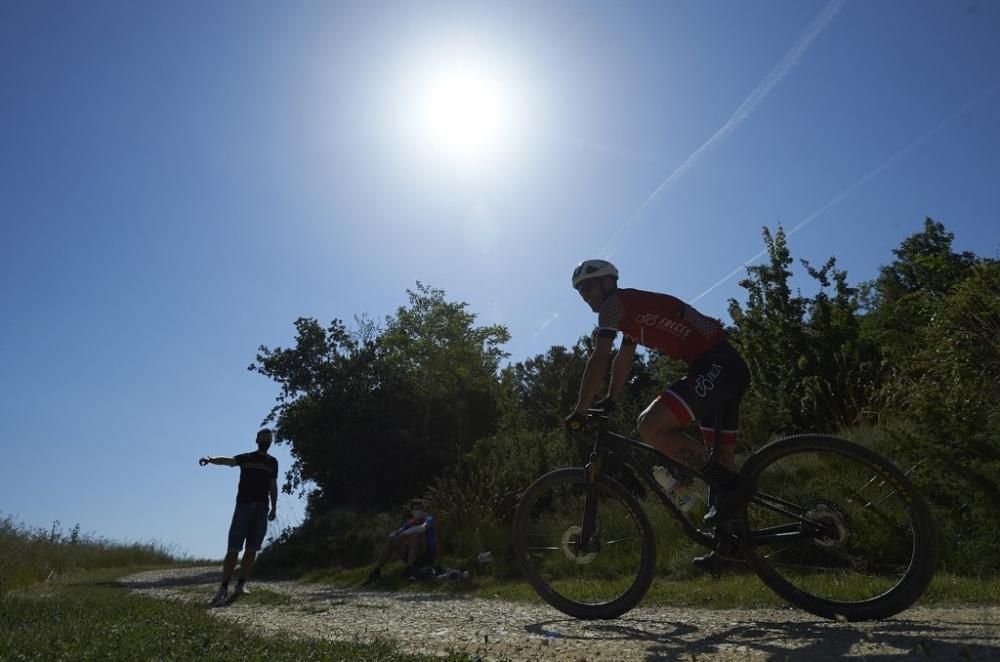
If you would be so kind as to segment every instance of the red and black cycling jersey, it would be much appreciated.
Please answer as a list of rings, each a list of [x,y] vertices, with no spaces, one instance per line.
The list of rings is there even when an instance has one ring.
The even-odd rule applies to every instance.
[[[725,333],[719,321],[701,314],[696,309],[677,298],[669,295],[633,289],[618,289],[604,301],[599,313],[597,335],[601,337],[613,337],[621,330],[626,341],[630,341],[661,352],[672,358],[689,363],[726,338]]]

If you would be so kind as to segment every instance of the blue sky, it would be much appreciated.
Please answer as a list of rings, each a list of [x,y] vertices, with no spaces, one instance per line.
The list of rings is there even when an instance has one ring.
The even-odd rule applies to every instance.
[[[278,392],[275,385],[246,370],[260,345],[289,345],[296,317],[381,319],[404,303],[417,279],[468,303],[481,322],[508,325],[512,360],[521,360],[590,331],[595,319],[569,287],[570,270],[581,258],[606,257],[619,264],[623,285],[670,292],[727,321],[726,300],[741,297],[741,266],[761,251],[760,227],[784,225],[794,257],[818,263],[834,254],[853,282],[869,279],[929,214],[956,234],[955,248],[995,257],[1000,251],[1000,8],[997,2],[855,1],[452,3],[430,2],[62,2],[8,0],[0,5],[0,222],[2,226],[0,357],[1,514],[44,528],[54,521],[118,540],[156,540],[185,555],[221,557],[237,481],[235,469],[196,466],[199,455],[245,452]],[[303,508],[284,496],[280,523],[296,524]],[[274,451],[287,468],[287,450]]]

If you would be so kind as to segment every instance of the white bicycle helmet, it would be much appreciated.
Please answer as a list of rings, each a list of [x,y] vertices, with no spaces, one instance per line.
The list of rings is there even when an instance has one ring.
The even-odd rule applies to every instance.
[[[618,276],[618,271],[614,265],[607,261],[599,259],[592,259],[581,262],[574,270],[572,276],[572,285],[575,290],[581,282],[588,279],[606,276],[614,276],[617,280]]]

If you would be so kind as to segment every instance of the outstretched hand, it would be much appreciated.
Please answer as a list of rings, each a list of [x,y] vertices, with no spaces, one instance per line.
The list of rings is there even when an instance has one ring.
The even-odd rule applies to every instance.
[[[209,462],[209,458],[207,457],[203,457],[199,459],[199,465],[201,466],[205,466],[210,463]]]

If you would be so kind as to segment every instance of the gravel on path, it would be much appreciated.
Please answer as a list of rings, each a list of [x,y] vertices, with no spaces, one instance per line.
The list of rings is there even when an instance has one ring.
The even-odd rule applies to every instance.
[[[861,660],[1000,660],[1000,606],[914,607],[889,620],[863,623],[830,622],[795,609],[759,609],[715,610],[667,607],[638,607],[619,619],[604,621],[578,621],[547,606],[458,595],[345,588],[294,581],[257,581],[248,586],[280,596],[274,603],[239,600],[226,607],[211,609],[211,614],[261,632],[346,641],[393,640],[402,651],[427,654],[466,653],[473,659],[586,661],[595,660],[826,660],[850,658]],[[174,599],[207,606],[220,580],[219,567],[203,567],[144,572],[122,579],[119,583],[139,593],[159,598]]]

